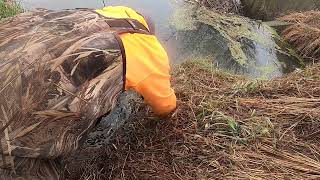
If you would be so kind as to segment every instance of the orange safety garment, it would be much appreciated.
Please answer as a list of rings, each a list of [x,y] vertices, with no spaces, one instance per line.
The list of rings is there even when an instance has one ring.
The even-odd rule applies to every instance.
[[[174,91],[171,87],[170,80],[170,67],[167,53],[158,40],[154,35],[150,35],[134,33],[126,33],[119,35],[122,41],[124,46],[126,57],[126,90],[133,89],[144,97],[146,103],[150,105],[155,113],[159,115],[167,115],[176,108],[176,97]],[[115,18],[127,18],[136,19],[146,27],[149,28],[144,18],[131,8],[120,6],[116,6],[114,7],[110,6],[95,11],[104,16]]]

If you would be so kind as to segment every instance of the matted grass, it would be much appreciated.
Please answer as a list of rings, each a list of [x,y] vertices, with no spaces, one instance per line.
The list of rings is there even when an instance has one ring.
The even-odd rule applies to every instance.
[[[109,146],[97,150],[81,149],[75,156],[70,158],[66,166],[66,170],[69,179],[202,179],[320,179],[320,130],[320,64],[272,81],[253,81],[240,76],[231,75],[211,68],[209,61],[192,61],[175,68],[173,76],[173,82],[179,101],[178,109],[169,117],[161,119],[155,117],[143,103],[137,113],[133,115],[131,119],[115,136]]]
[[[320,57],[320,11],[309,11],[307,12],[295,13],[279,18],[279,19],[284,21],[293,23],[293,25],[289,26],[282,34],[285,39],[291,44],[297,48],[301,55],[302,55],[306,58],[310,59],[312,61],[317,61]]]

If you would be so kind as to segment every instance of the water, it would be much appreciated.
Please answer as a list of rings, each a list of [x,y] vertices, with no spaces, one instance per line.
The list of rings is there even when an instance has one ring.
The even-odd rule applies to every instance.
[[[54,9],[52,10],[79,8],[94,8],[96,9],[111,5],[119,5],[128,6],[141,11],[151,16],[156,24],[158,37],[167,50],[172,63],[177,64],[182,62],[191,58],[210,58],[221,67],[228,70],[241,69],[236,72],[246,73],[254,77],[261,77],[268,73],[268,78],[276,76],[280,76],[293,70],[296,66],[289,58],[275,50],[275,43],[267,48],[258,43],[247,42],[239,40],[243,46],[241,46],[246,53],[251,58],[253,63],[248,67],[244,69],[238,67],[230,54],[230,49],[226,45],[228,40],[222,36],[220,31],[204,23],[197,24],[194,29],[182,29],[178,27],[179,23],[185,23],[188,21],[183,14],[177,15],[177,10],[182,7],[180,3],[173,0],[110,0],[105,2],[98,0],[22,0],[22,4],[26,9],[41,8]],[[107,117],[102,119],[98,126],[87,138],[84,147],[96,148],[108,143],[110,138],[115,131],[125,123],[134,112],[138,109],[137,96],[133,94],[125,95],[120,99],[119,103]],[[273,41],[270,33],[261,29],[250,28],[257,33],[260,37]],[[188,14],[192,14],[192,11],[187,11]],[[266,68],[271,66],[277,68]]]
[[[44,8],[56,10],[64,9],[81,8],[89,8],[100,9],[106,6],[126,6],[130,7],[151,17],[154,21],[157,29],[156,34],[164,44],[166,39],[172,33],[169,26],[170,18],[173,13],[176,6],[176,2],[172,0],[155,0],[157,1],[149,0],[90,0],[20,0],[20,1],[24,8],[28,9],[39,8]]]
[[[156,26],[156,34],[169,53],[172,63],[179,63],[174,61],[172,48],[168,43],[168,38],[172,35],[174,30],[170,26],[171,16],[174,12],[174,10],[177,5],[175,1],[169,0],[108,0],[104,1],[98,0],[22,0],[21,2],[24,8],[28,9],[28,10],[36,8],[45,8],[54,10],[78,8],[89,8],[100,9],[106,6],[127,6],[132,8],[149,16],[153,19]],[[125,123],[134,112],[138,109],[136,106],[141,101],[138,96],[133,93],[127,92],[122,94],[117,105],[110,113],[107,117],[102,118],[100,123],[96,127],[88,136],[83,146],[93,148],[98,148],[108,143],[114,132]]]
[[[301,66],[299,57],[297,57],[272,28],[261,22],[257,22],[243,17],[222,15],[197,8],[196,13],[192,15],[192,10],[187,8],[180,16],[188,20],[184,23],[178,18],[178,26],[179,30],[176,34],[174,39],[177,40],[177,52],[184,52],[178,53],[180,57],[185,59],[190,58],[210,58],[219,67],[238,74],[244,74],[254,78],[269,79],[274,77],[278,77],[293,71],[297,68]]]
[[[182,3],[182,0],[159,0],[155,1],[147,0],[89,0],[21,0],[22,5],[27,9],[40,8],[44,8],[56,10],[62,9],[83,8],[91,8],[98,9],[107,6],[128,6],[150,16],[154,21],[157,29],[156,33],[159,39],[164,46],[168,53],[172,64],[178,64],[191,58],[211,58],[218,66],[236,73],[247,74],[252,77],[262,78],[271,78],[276,76],[280,76],[284,74],[292,71],[298,66],[293,60],[275,50],[275,43],[266,48],[257,43],[253,43],[242,41],[242,49],[253,62],[244,68],[238,65],[234,62],[234,58],[230,54],[230,50],[226,45],[228,40],[221,36],[221,32],[217,31],[208,25],[203,24],[191,30],[187,30],[179,28],[179,23],[185,23],[189,20],[185,17],[193,13],[192,8],[185,12],[188,14],[179,14],[180,9],[191,6]],[[255,29],[253,24],[251,30],[256,32],[256,34],[262,38],[269,40],[273,42],[271,35],[267,32],[260,29]]]

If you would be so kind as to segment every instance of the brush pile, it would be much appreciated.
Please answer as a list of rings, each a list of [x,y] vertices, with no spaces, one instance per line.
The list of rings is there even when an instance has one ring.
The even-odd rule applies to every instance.
[[[285,77],[269,81],[252,81],[240,76],[230,75],[212,68],[210,61],[203,60],[188,62],[175,68],[173,81],[179,101],[178,109],[168,118],[158,119],[142,103],[140,109],[114,137],[110,144],[98,150],[82,149],[67,160],[66,173],[69,179],[84,179],[88,180],[101,179],[262,179],[320,179],[320,95],[320,63],[301,71],[297,71]]]
[[[295,13],[279,18],[279,19],[284,21],[293,23],[293,25],[289,26],[283,33],[284,38],[290,43],[294,45],[298,50],[303,57],[307,58],[311,61],[317,61],[320,57],[320,11],[309,11],[307,12]]]

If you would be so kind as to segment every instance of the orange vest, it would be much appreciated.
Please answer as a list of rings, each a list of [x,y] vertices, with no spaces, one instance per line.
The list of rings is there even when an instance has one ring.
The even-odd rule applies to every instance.
[[[125,49],[126,58],[126,89],[133,89],[144,97],[146,103],[150,105],[155,113],[159,115],[165,115],[176,109],[176,97],[174,91],[171,87],[170,80],[170,67],[167,53],[158,40],[154,35],[150,35],[134,33],[128,33],[120,35]],[[119,6],[114,7],[111,6],[95,11],[104,16],[115,18],[131,18],[137,20],[148,28],[148,26],[144,18],[132,9],[127,7]]]

